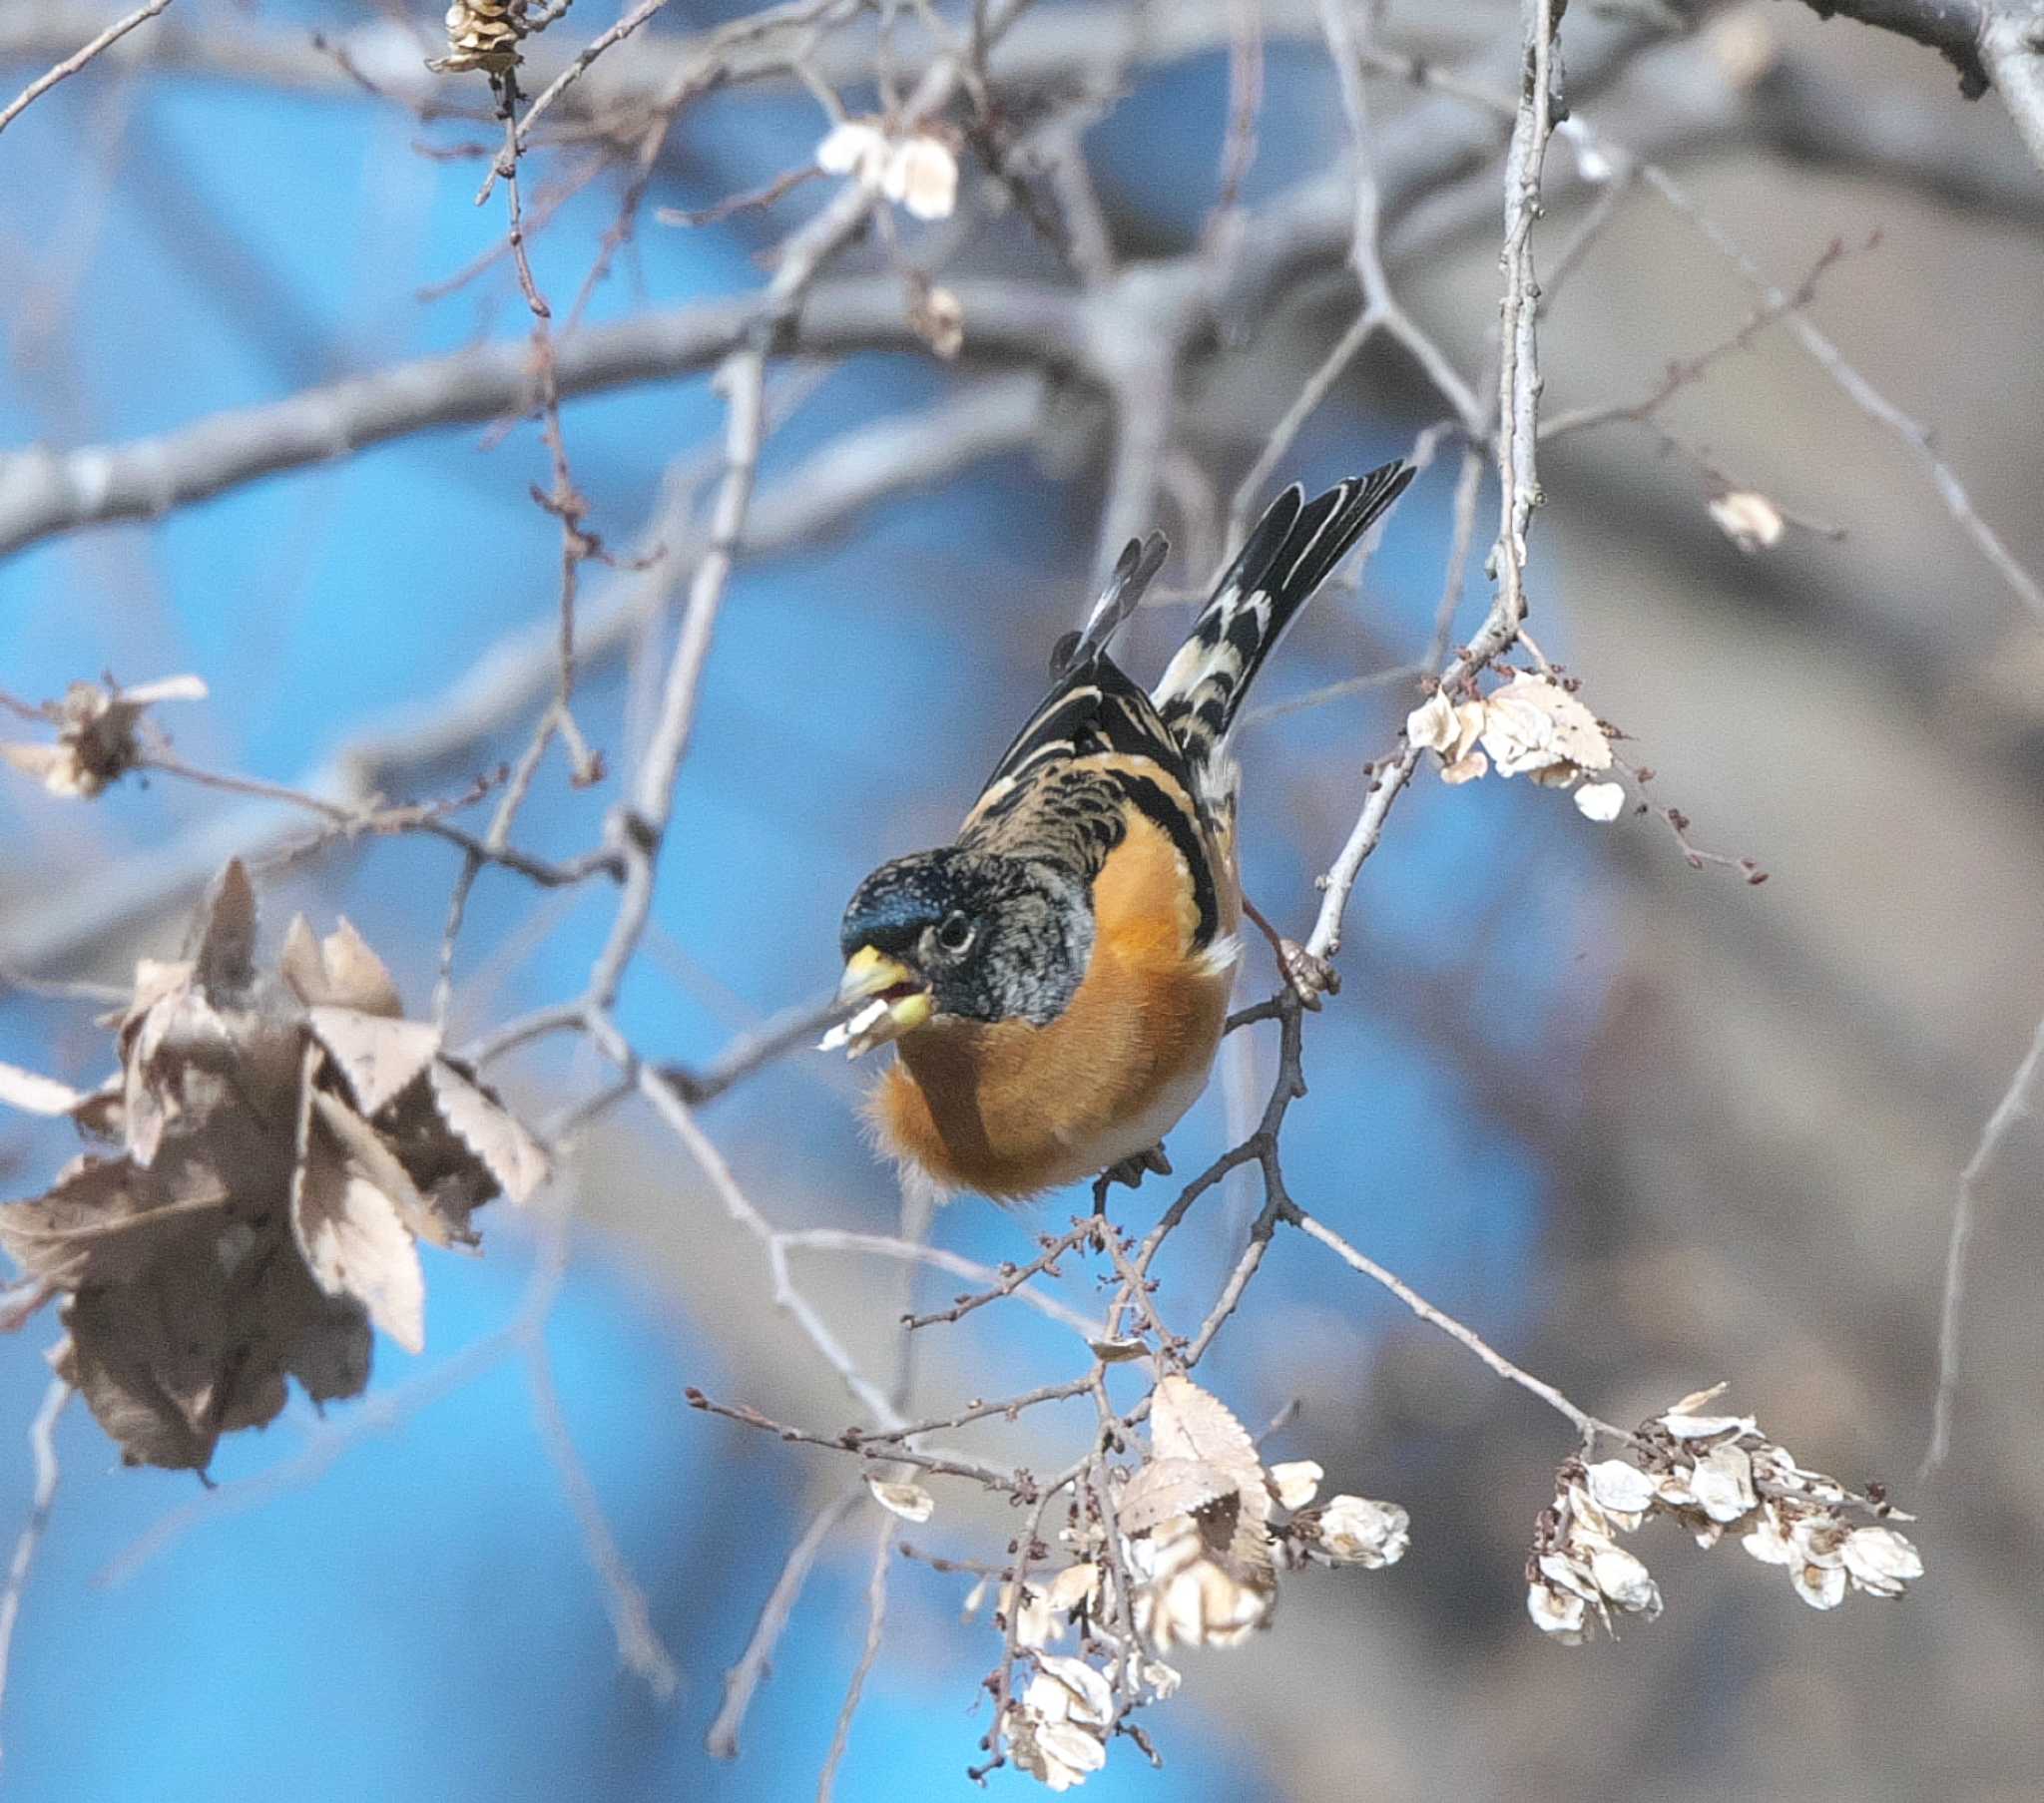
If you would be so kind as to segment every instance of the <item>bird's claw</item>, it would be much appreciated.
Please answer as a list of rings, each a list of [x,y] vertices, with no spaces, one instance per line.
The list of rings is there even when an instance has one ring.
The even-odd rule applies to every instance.
[[[1340,980],[1338,972],[1330,962],[1289,938],[1280,937],[1276,944],[1279,962],[1286,980],[1302,1006],[1315,1012],[1321,1008],[1321,996],[1339,994]]]
[[[1107,1192],[1112,1185],[1121,1184],[1133,1188],[1139,1187],[1145,1175],[1151,1172],[1169,1176],[1173,1168],[1161,1142],[1105,1168],[1096,1181],[1095,1192],[1096,1213],[1104,1211]]]

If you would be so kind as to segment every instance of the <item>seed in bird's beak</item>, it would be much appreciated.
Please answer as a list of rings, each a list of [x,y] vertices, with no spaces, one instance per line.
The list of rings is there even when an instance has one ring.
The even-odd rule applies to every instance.
[[[865,945],[847,961],[838,992],[839,1003],[864,1000],[866,1005],[823,1035],[818,1050],[847,1049],[847,1055],[854,1058],[926,1023],[934,1006],[929,991],[907,966]]]

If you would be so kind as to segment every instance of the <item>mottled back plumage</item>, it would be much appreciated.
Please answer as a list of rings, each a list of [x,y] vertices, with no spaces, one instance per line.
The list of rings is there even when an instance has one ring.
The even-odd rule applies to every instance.
[[[1225,929],[1210,848],[1226,849],[1232,833],[1235,772],[1225,748],[1242,696],[1293,617],[1357,540],[1402,491],[1413,472],[1396,462],[1307,501],[1296,484],[1274,501],[1223,578],[1153,694],[1146,694],[1116,666],[1107,648],[1163,562],[1168,548],[1161,534],[1129,544],[1084,629],[1060,642],[1051,662],[1056,684],[997,764],[959,834],[959,846],[1039,859],[1093,877],[1123,835],[1128,803],[1167,833],[1193,873],[1197,947],[1211,946]]]

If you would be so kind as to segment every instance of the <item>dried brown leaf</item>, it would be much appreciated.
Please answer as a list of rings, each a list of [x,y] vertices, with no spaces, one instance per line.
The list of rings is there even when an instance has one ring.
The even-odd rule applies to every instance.
[[[367,1381],[370,1353],[369,1325],[359,1303],[324,1296],[290,1248],[238,1222],[225,1232],[193,1237],[153,1263],[144,1278],[132,1284],[91,1287],[70,1298],[63,1313],[72,1348],[59,1373],[77,1384],[102,1427],[122,1446],[124,1460],[178,1469],[205,1469],[221,1434],[265,1424],[283,1408],[286,1376],[295,1376],[316,1401],[357,1394]]]
[[[443,1247],[472,1247],[478,1240],[467,1218],[484,1195],[465,1195],[445,1180],[430,1193],[420,1190],[395,1149],[378,1130],[337,1098],[323,1092],[314,1092],[313,1099],[322,1126],[333,1134],[357,1173],[383,1192],[413,1235]]]
[[[1161,1379],[1153,1396],[1150,1429],[1155,1461],[1184,1460],[1208,1464],[1227,1474],[1243,1493],[1245,1511],[1260,1522],[1268,1519],[1271,1503],[1262,1464],[1252,1435],[1223,1403],[1182,1375],[1173,1374]]]
[[[119,689],[116,705],[138,709],[169,699],[198,700],[207,698],[210,692],[203,678],[189,674]]]
[[[887,1482],[869,1475],[866,1481],[869,1492],[881,1507],[911,1523],[920,1524],[929,1520],[934,1510],[934,1500],[926,1489],[911,1482]]]
[[[1241,1482],[1234,1474],[1208,1461],[1176,1457],[1154,1459],[1138,1470],[1121,1492],[1115,1510],[1123,1533],[1139,1538],[1166,1522],[1184,1516],[1191,1516],[1239,1493]]]
[[[291,1191],[291,1221],[296,1244],[312,1277],[329,1296],[351,1296],[362,1304],[372,1321],[412,1354],[423,1350],[425,1283],[414,1242],[393,1201],[350,1160],[343,1145],[313,1118]]]
[[[202,679],[187,675],[123,690],[85,681],[71,683],[61,701],[46,704],[38,712],[57,726],[59,739],[53,744],[18,742],[0,744],[0,759],[39,780],[50,794],[68,798],[93,798],[135,765],[144,755],[136,733],[147,707],[159,700],[203,698],[207,691]]]
[[[256,903],[249,875],[241,858],[231,859],[212,885],[203,909],[194,959],[197,985],[210,1001],[245,991],[253,980],[256,925]]]
[[[80,764],[74,748],[68,745],[23,741],[0,741],[0,760],[41,783],[48,792],[63,798],[87,798],[97,793],[103,784],[96,784]]]
[[[122,1035],[123,1067],[123,1110],[128,1148],[139,1164],[153,1163],[169,1124],[185,1112],[184,1079],[194,1054],[204,1050],[206,1064],[224,1062],[227,1035],[225,1024],[194,986],[195,971],[192,965],[163,967],[183,973],[175,983],[165,983],[145,1011],[132,1015]]]
[[[439,1049],[441,1034],[430,1024],[390,1018],[344,1006],[324,1005],[310,1008],[308,1016],[312,1032],[332,1058],[363,1116],[375,1116],[424,1072]]]
[[[1108,1364],[1132,1362],[1148,1355],[1150,1350],[1148,1343],[1140,1337],[1125,1337],[1113,1339],[1089,1339],[1088,1346],[1101,1361]]]
[[[289,924],[279,959],[280,974],[305,1007],[338,1006],[374,1016],[396,1018],[402,1015],[402,1002],[391,973],[345,916],[323,942],[316,940],[303,915],[297,915]]]
[[[107,1159],[84,1153],[66,1165],[45,1195],[0,1206],[0,1243],[29,1278],[66,1289],[88,1282],[121,1283],[139,1275],[159,1251],[164,1235],[184,1229],[181,1216],[165,1212],[168,1194],[161,1178],[124,1158]]]
[[[125,1144],[126,1120],[123,1077],[117,1072],[98,1089],[85,1097],[71,1116],[83,1135],[117,1145]]]
[[[72,1299],[63,1316],[70,1336],[56,1364],[56,1374],[79,1390],[104,1431],[121,1446],[124,1462],[175,1469],[203,1469],[210,1463],[219,1430],[194,1421],[158,1381],[155,1343],[162,1335],[137,1329],[124,1307],[126,1291],[97,1291]]]
[[[440,1058],[430,1065],[429,1078],[433,1099],[446,1125],[482,1163],[498,1185],[515,1201],[528,1201],[546,1179],[550,1169],[544,1151],[490,1092],[473,1081],[448,1059]]]
[[[117,1028],[123,1058],[127,1058],[129,1044],[137,1028],[157,1002],[191,980],[194,967],[186,960],[164,961],[144,958],[137,960],[134,993],[126,1006],[99,1017],[100,1024]]]

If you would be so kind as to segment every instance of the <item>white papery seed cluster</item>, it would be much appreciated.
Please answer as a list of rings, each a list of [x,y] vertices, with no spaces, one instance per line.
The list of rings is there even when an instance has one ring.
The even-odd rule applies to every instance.
[[[1924,1569],[1913,1544],[1886,1523],[1901,1517],[1881,1500],[1856,1497],[1833,1479],[1801,1468],[1786,1449],[1763,1436],[1753,1418],[1704,1412],[1723,1386],[1685,1398],[1645,1425],[1637,1439],[1637,1460],[1569,1461],[1560,1468],[1555,1502],[1542,1516],[1527,1571],[1527,1608],[1537,1627],[1568,1644],[1581,1643],[1625,1613],[1651,1620],[1662,1611],[1661,1592],[1644,1563],[1619,1542],[1656,1515],[1678,1522],[1706,1550],[1731,1535],[1758,1561],[1785,1568],[1797,1594],[1813,1608],[1832,1609],[1853,1589],[1880,1597],[1896,1597]]]

